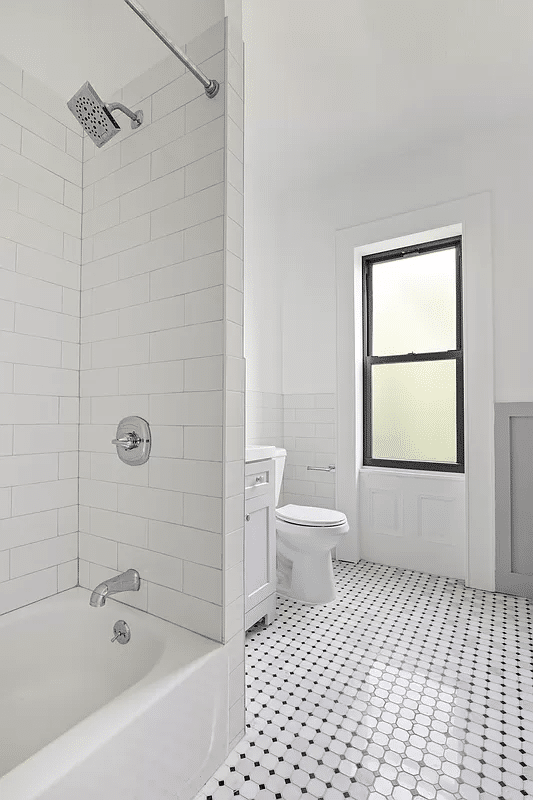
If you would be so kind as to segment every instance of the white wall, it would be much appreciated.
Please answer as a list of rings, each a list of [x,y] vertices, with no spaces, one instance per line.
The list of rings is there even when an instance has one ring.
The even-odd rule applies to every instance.
[[[248,157],[245,142],[245,170],[246,202],[245,215],[246,223],[245,256],[246,271],[245,276],[245,351],[248,391],[274,394],[282,392],[282,271],[279,249],[279,238],[282,222],[275,204],[253,167],[254,150]]]
[[[285,274],[283,306],[283,389],[284,393],[335,392],[335,312],[334,231],[341,228],[489,190],[492,194],[494,286],[495,382],[496,402],[533,400],[533,375],[530,369],[533,335],[533,318],[530,307],[533,284],[530,256],[533,239],[531,220],[533,185],[530,179],[533,163],[533,126],[521,121],[498,129],[447,142],[436,143],[426,149],[393,157],[388,162],[370,165],[364,174],[354,172],[348,179],[333,175],[329,184],[286,194],[283,201],[283,257],[291,263],[291,270]],[[348,153],[346,174],[351,174]]]
[[[314,185],[311,170],[308,185],[294,185],[274,202],[255,208],[255,217],[266,220],[273,207],[276,211],[262,233],[267,241],[276,241],[282,284],[282,392],[285,407],[292,396],[333,395],[331,406],[335,407],[336,371],[335,230],[489,190],[492,194],[495,392],[495,402],[533,400],[533,375],[530,369],[533,337],[533,318],[530,307],[533,285],[530,256],[533,239],[530,210],[532,206],[533,126],[522,119],[494,129],[469,134],[460,139],[436,142],[422,150],[393,155],[386,161],[369,163],[363,172],[351,165],[349,151],[346,155],[346,167],[342,175],[331,175],[327,184]],[[275,317],[277,300],[268,286],[262,290],[259,270],[258,241],[249,238],[245,282],[257,289],[247,297],[246,355],[254,368],[248,389],[271,379],[271,361],[263,362],[261,331],[267,322],[249,324],[248,319],[262,318],[264,306],[271,304],[270,316]],[[288,480],[309,478],[301,468],[306,455],[299,453],[287,426],[292,423],[285,414],[284,443],[288,450]],[[321,487],[288,483],[299,492],[285,490],[285,497],[302,504],[317,505]],[[254,440],[267,443],[272,434],[265,421],[259,427],[255,424],[257,412],[252,410]],[[325,466],[323,455],[317,451],[309,463]],[[260,186],[249,183],[249,194],[260,192]],[[312,442],[313,432],[309,421],[305,432]],[[335,450],[335,440],[327,450]]]
[[[82,159],[82,133],[58,96],[0,56],[0,223],[0,615],[77,584],[78,476],[78,417],[79,313]]]

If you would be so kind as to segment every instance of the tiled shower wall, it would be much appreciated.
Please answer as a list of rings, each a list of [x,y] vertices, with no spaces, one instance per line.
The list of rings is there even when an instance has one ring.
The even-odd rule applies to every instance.
[[[0,56],[0,292],[0,615],[77,584],[78,477],[78,421],[79,305],[82,190],[82,132],[62,100],[33,77]]]
[[[240,66],[225,50],[225,24],[223,20],[186,46],[189,57],[223,85],[216,99],[208,99],[201,84],[172,55],[125,87],[116,99],[144,112],[144,126],[133,133],[128,125],[101,151],[86,141],[84,168],[84,237],[83,242],[80,473],[80,584],[88,588],[111,575],[134,566],[143,578],[141,591],[123,599],[156,615],[222,642],[242,631],[242,521],[243,517],[242,354],[242,191],[234,188],[242,171],[242,99],[232,87],[226,107],[226,60],[232,85],[242,83],[242,41],[240,45]],[[111,443],[119,421],[130,414],[146,418],[152,427],[153,450],[147,465],[132,468],[120,462]],[[240,156],[237,166],[225,152],[229,146]],[[231,552],[224,561],[223,537],[227,534]]]
[[[243,225],[243,47],[241,33],[229,20],[224,20],[184,47],[193,61],[222,83],[219,95],[212,101],[175,57],[168,57],[112,97],[144,111],[144,127],[133,133],[128,125],[102,150],[94,149],[60,98],[0,57],[0,280],[0,614],[78,584],[88,587],[133,565],[142,573],[142,591],[123,597],[124,601],[228,645],[229,743],[241,738],[244,728],[243,539],[244,494]],[[131,413],[148,418],[152,427],[152,458],[143,468],[122,465],[111,442],[120,418]]]

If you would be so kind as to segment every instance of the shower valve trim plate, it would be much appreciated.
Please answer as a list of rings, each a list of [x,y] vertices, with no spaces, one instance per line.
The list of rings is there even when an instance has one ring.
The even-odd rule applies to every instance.
[[[116,447],[117,454],[121,461],[131,466],[138,466],[144,464],[149,458],[151,447],[151,434],[148,422],[142,418],[137,416],[130,416],[123,419],[118,425],[115,438],[111,441]]]

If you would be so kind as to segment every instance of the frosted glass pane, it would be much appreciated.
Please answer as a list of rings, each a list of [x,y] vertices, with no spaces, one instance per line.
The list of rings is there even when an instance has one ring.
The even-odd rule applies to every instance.
[[[372,457],[377,458],[422,461],[456,462],[456,360],[440,360],[439,361],[372,365]]]
[[[384,355],[431,352],[456,349],[456,279],[455,248],[420,255],[372,264],[373,345],[371,355]]]

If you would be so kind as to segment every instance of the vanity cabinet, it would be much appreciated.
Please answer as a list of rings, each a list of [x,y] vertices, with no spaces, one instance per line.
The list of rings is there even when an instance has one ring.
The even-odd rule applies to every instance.
[[[267,625],[275,619],[276,603],[276,539],[275,516],[275,482],[274,461],[271,459],[247,463],[245,470],[245,515],[244,538],[245,564],[245,630],[265,616]]]

